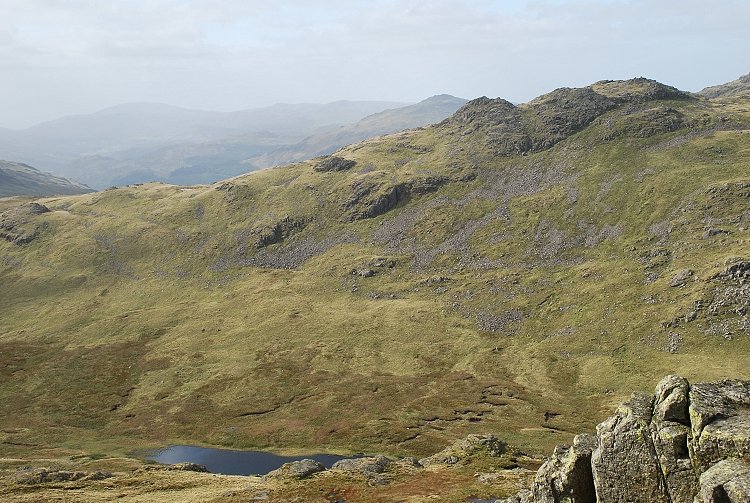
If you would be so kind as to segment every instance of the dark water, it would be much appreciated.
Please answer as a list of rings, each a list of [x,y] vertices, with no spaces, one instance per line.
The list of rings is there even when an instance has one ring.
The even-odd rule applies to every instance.
[[[322,454],[292,457],[276,455],[272,453],[259,451],[247,451],[207,448],[183,445],[176,445],[152,452],[145,456],[146,459],[166,464],[171,464],[183,462],[190,462],[204,465],[210,472],[231,475],[246,475],[265,474],[280,467],[285,463],[305,459],[312,459],[321,463],[328,468],[335,462],[345,458],[344,456]]]

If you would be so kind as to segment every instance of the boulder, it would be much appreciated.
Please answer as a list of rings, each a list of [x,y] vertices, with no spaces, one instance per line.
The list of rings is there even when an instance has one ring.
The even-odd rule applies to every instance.
[[[630,400],[619,407],[614,416],[597,426],[598,447],[592,454],[593,478],[599,503],[618,503],[626,501],[630,503],[669,503],[669,495],[649,429],[653,408],[653,396],[640,393],[632,396]]]
[[[701,503],[745,503],[750,502],[750,464],[738,459],[728,459],[715,464],[700,476],[700,493],[696,500]]]
[[[272,471],[265,475],[265,479],[297,479],[295,480],[305,479],[316,473],[321,472],[326,470],[325,466],[318,462],[310,459],[303,459],[305,460],[291,462],[283,464],[280,468]]]
[[[689,385],[687,380],[678,376],[673,375],[669,375],[657,384],[655,392],[655,399],[653,415],[655,420],[676,422],[685,425],[689,425],[688,408],[689,401],[688,399]]]
[[[427,458],[420,459],[419,462],[422,466],[441,464],[453,465],[465,460],[473,456],[484,454],[493,457],[501,456],[505,451],[507,447],[506,443],[498,439],[493,435],[484,435],[470,434],[465,438],[457,441],[449,447],[438,453]]]
[[[689,383],[683,378],[670,374],[657,384],[655,392],[653,415],[650,427],[652,441],[657,455],[660,468],[672,503],[691,503],[698,487],[698,480],[693,468],[689,455],[688,443],[691,430],[689,426],[688,406]]]
[[[332,469],[351,473],[355,473],[367,477],[377,474],[383,473],[391,462],[389,459],[379,454],[378,456],[361,458],[345,459],[339,461],[333,464]]]
[[[531,491],[523,491],[501,503],[572,503],[576,502],[617,503],[750,503],[750,381],[729,380],[691,385],[682,377],[670,375],[657,384],[654,395],[637,394],[618,408],[613,416],[597,426],[597,436],[577,435],[572,447],[557,447],[552,456],[537,472]]]
[[[691,421],[692,437],[689,446],[694,467],[699,473],[705,471],[714,464],[727,458],[738,457],[750,457],[750,381],[725,380],[721,382],[696,384],[691,387],[689,396],[690,400],[689,412]]]
[[[534,502],[545,503],[555,503],[562,501],[569,503],[596,503],[596,495],[591,467],[591,454],[599,445],[596,436],[585,434],[575,436],[572,447],[560,446],[556,447],[551,458],[542,465],[538,471],[534,481],[532,490]]]

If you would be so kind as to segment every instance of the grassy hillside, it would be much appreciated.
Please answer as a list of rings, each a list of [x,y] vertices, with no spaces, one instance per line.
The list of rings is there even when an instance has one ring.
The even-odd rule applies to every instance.
[[[591,428],[633,389],[647,389],[662,375],[673,371],[695,380],[750,377],[746,283],[750,212],[750,99],[739,97],[712,100],[691,96],[652,81],[637,79],[555,91],[519,107],[502,100],[476,99],[439,125],[362,142],[323,158],[247,175],[210,186],[140,185],[79,196],[37,200],[52,211],[40,214],[18,201],[0,201],[3,221],[13,224],[0,249],[0,456],[52,453],[123,453],[136,447],[181,442],[300,451],[359,451],[422,455],[470,432],[490,432],[536,453]]]

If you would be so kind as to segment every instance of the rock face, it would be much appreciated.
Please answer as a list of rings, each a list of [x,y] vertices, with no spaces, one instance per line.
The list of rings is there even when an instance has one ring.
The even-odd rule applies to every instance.
[[[37,238],[42,230],[46,228],[47,224],[35,225],[32,228],[32,217],[51,212],[44,204],[33,202],[28,204],[24,204],[0,214],[0,238],[15,244],[22,245],[27,244]]]
[[[344,171],[350,169],[356,165],[356,161],[336,156],[329,156],[314,167],[315,171],[323,172],[336,171]]]
[[[737,503],[750,501],[750,464],[737,459],[728,459],[718,463],[702,474],[700,478],[700,497],[704,503]]]
[[[689,409],[692,429],[689,445],[694,466],[700,471],[704,471],[717,462],[730,457],[739,457],[750,458],[750,381],[724,381],[717,383],[696,384],[690,388],[690,405]]]
[[[636,394],[618,408],[614,415],[597,426],[597,435],[577,435],[572,447],[558,446],[551,457],[537,472],[531,491],[524,491],[504,501],[530,503],[750,503],[750,382],[734,380],[691,385],[682,377],[669,375],[657,385],[654,395]]]
[[[666,487],[651,438],[649,427],[653,409],[653,397],[641,394],[637,394],[618,408],[614,416],[597,426],[598,447],[592,453],[592,465],[594,484],[598,498],[601,503],[628,501],[635,503],[665,503],[669,501]]]

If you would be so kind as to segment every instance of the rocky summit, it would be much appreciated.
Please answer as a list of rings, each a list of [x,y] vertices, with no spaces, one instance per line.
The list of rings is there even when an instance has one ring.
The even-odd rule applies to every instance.
[[[635,394],[618,408],[614,415],[597,426],[595,435],[582,434],[575,437],[571,446],[559,446],[536,474],[532,488],[507,499],[501,503],[745,503],[750,502],[750,381],[727,380],[718,382],[691,384],[681,376],[669,375],[658,384],[653,395]]]

